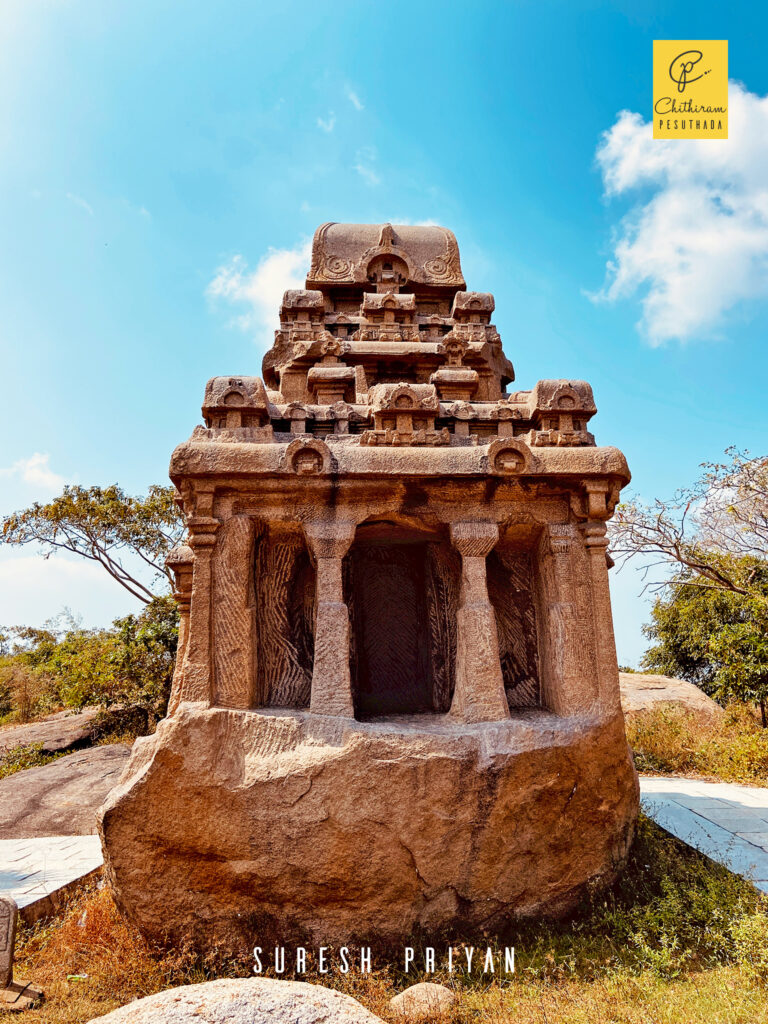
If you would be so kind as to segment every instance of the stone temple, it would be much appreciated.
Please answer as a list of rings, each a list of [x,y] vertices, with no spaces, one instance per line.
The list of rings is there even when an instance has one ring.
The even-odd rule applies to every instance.
[[[171,554],[181,619],[179,653],[168,716],[153,736],[137,741],[125,775],[102,809],[101,828],[109,880],[122,909],[150,936],[246,949],[256,938],[301,936],[333,943],[363,937],[395,942],[421,928],[448,934],[497,931],[519,916],[562,914],[572,908],[588,884],[611,881],[626,856],[638,807],[637,781],[624,733],[609,593],[606,523],[630,474],[618,449],[596,446],[589,422],[596,410],[590,385],[578,380],[544,380],[520,392],[493,321],[494,296],[466,290],[455,237],[446,228],[328,223],[316,231],[306,289],[285,292],[274,344],[263,360],[263,376],[217,376],[205,386],[202,424],[173,453],[170,470],[188,525],[188,542]]]

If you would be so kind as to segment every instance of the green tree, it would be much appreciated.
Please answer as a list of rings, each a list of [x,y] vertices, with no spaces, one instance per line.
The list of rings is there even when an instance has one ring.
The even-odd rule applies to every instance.
[[[697,586],[695,573],[688,569],[677,575],[654,605],[650,624],[644,627],[644,633],[653,643],[642,659],[644,669],[687,679],[720,701],[737,700],[756,703],[760,707],[763,726],[767,725],[768,685],[768,615],[765,602],[723,589]],[[762,587],[768,597],[768,562],[753,565],[752,588]]]
[[[36,503],[29,508],[3,518],[0,540],[10,545],[38,544],[46,558],[58,550],[68,551],[101,565],[116,581],[135,597],[146,604],[153,601],[157,584],[172,584],[172,577],[165,565],[165,555],[180,541],[184,528],[183,518],[174,500],[174,488],[153,485],[146,496],[131,497],[116,485],[105,487],[66,486],[61,494],[46,504]],[[142,564],[151,571],[149,585],[145,583],[138,569]]]

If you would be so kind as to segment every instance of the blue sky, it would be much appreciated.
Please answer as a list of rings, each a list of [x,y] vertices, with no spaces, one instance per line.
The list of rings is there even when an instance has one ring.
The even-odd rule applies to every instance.
[[[64,482],[119,483],[134,493],[166,478],[169,453],[197,424],[204,383],[214,373],[258,373],[282,288],[303,277],[306,242],[322,221],[435,221],[456,231],[468,287],[495,292],[497,325],[522,389],[546,377],[584,378],[593,384],[599,412],[592,424],[598,443],[617,444],[629,457],[634,492],[650,500],[694,479],[700,461],[716,458],[731,444],[763,452],[767,435],[765,334],[768,317],[768,67],[763,57],[768,15],[753,3],[529,3],[252,3],[156,0],[4,0],[0,10],[0,238],[0,352],[3,369],[4,442],[0,448],[0,513],[52,495]],[[652,39],[728,38],[732,121],[729,141],[665,143],[649,140]],[[66,604],[94,625],[132,608],[131,599],[94,567],[0,550],[0,623],[41,622]],[[645,646],[638,628],[647,615],[636,572],[625,570],[612,580],[620,661],[635,663]]]

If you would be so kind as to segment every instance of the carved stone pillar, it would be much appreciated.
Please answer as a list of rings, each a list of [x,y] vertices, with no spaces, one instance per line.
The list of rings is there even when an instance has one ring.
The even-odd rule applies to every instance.
[[[188,543],[194,553],[194,560],[188,634],[182,673],[182,680],[179,702],[203,702],[210,704],[212,697],[212,559],[219,522],[212,514],[213,506],[213,490],[203,490],[195,495],[195,514],[188,518],[189,538]]]
[[[182,689],[183,669],[189,632],[189,620],[192,586],[194,555],[192,548],[187,545],[182,545],[173,549],[166,559],[166,565],[173,571],[175,579],[174,594],[179,613],[179,624],[176,662],[168,708],[168,715],[173,714],[180,702]]]
[[[254,651],[252,589],[252,569],[254,534],[254,522],[246,516],[234,516],[223,524],[218,534],[213,565],[213,633],[214,637],[215,703],[223,707],[247,709],[253,706],[254,688]]]
[[[354,539],[355,524],[343,522],[339,523],[314,523],[305,525],[305,533],[316,567],[316,604],[315,639],[310,712],[329,716],[354,717],[349,660],[350,624],[348,609],[343,597],[342,572],[342,560]]]
[[[601,709],[605,712],[618,711],[620,707],[620,693],[618,679],[618,667],[613,626],[608,574],[606,524],[601,521],[589,521],[583,526],[584,540],[589,562],[597,670]]]
[[[461,522],[450,526],[451,541],[462,557],[462,579],[460,601],[457,617],[456,680],[450,714],[466,722],[496,721],[510,718],[501,669],[495,613],[488,596],[486,570],[486,558],[499,539],[498,528],[495,523]]]
[[[577,606],[573,562],[574,542],[578,535],[571,524],[550,524],[540,557],[550,559],[552,587],[546,599],[544,628],[547,632],[547,641],[549,678],[545,687],[545,702],[554,713],[560,715],[576,714],[589,711],[594,703],[595,695],[592,674],[583,653],[591,638],[579,622]]]

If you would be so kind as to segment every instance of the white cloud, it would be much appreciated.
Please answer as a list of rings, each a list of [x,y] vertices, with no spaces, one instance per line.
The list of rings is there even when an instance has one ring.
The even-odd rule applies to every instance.
[[[381,180],[373,165],[375,163],[377,155],[375,150],[370,147],[366,147],[357,151],[353,168],[363,179],[368,185],[373,186],[379,185]]]
[[[110,578],[103,568],[85,560],[56,555],[47,560],[41,555],[22,555],[14,551],[0,549],[0,626],[25,625],[41,626],[45,621],[56,616],[66,608],[72,608],[87,626],[107,626],[115,617],[140,610],[141,604]]]
[[[365,108],[363,103],[355,91],[349,87],[346,88],[346,96],[355,108],[356,110],[361,111]]]
[[[320,129],[327,133],[331,133],[333,131],[336,121],[336,115],[332,110],[326,119],[318,117],[317,120],[317,124]]]
[[[59,491],[67,481],[64,477],[54,472],[50,467],[50,455],[38,452],[25,459],[18,460],[9,468],[0,468],[0,478],[9,478],[16,481],[44,491]]]
[[[236,320],[243,330],[255,331],[258,341],[268,345],[272,343],[273,333],[278,324],[278,314],[283,292],[288,289],[303,288],[311,257],[311,240],[304,240],[293,249],[270,249],[257,265],[255,270],[250,271],[242,255],[236,255],[227,263],[219,267],[207,290],[207,294],[214,299],[223,299],[236,304],[244,304],[251,308]]]
[[[149,210],[143,205],[133,203],[132,201],[124,197],[120,201],[123,206],[131,213],[136,215],[148,221],[152,221],[152,216]]]
[[[94,211],[92,207],[85,199],[70,192],[66,193],[66,197],[69,201],[83,209],[91,216],[94,217]]]
[[[379,184],[381,180],[378,174],[370,167],[359,162],[352,166],[368,185],[375,186]]]
[[[650,196],[638,202],[617,225],[613,241],[613,259],[608,262],[605,287],[592,298],[613,301],[642,292],[642,317],[638,326],[655,346],[671,339],[687,340],[712,336],[729,312],[743,302],[768,297],[768,99],[749,92],[737,82],[729,83],[729,140],[664,141],[652,139],[652,126],[636,113],[622,110],[612,128],[603,135],[596,154],[607,197],[620,196],[640,188],[651,189]]]

